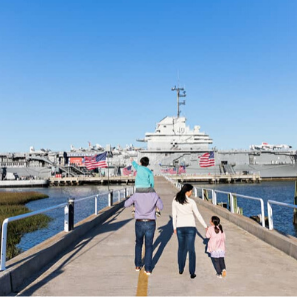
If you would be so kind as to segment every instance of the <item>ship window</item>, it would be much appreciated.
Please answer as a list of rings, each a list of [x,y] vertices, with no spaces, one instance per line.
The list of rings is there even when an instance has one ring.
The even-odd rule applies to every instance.
[[[164,125],[164,128],[166,128],[166,125]]]

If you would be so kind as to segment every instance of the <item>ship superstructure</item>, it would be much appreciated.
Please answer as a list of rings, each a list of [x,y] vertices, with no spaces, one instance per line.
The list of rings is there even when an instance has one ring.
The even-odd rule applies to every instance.
[[[152,151],[157,150],[208,150],[209,144],[212,144],[212,139],[208,135],[203,132],[200,132],[200,126],[195,126],[192,131],[189,126],[186,126],[186,117],[172,117],[168,116],[158,122],[156,127],[155,132],[150,133],[146,133],[144,139],[139,141],[147,142],[147,150]]]

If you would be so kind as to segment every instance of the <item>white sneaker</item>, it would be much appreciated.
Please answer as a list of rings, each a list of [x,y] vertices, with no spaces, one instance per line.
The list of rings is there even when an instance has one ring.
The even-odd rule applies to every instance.
[[[148,275],[151,275],[151,272],[150,271],[146,271],[144,272]]]
[[[222,275],[220,274],[215,275],[219,278],[222,278]]]

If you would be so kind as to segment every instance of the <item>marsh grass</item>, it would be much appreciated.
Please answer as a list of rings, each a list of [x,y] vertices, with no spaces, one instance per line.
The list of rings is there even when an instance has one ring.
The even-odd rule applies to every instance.
[[[20,242],[20,241],[23,234],[37,230],[46,227],[51,220],[51,218],[43,214],[39,214],[28,218],[12,222],[8,224],[7,236],[7,254],[6,252],[7,259],[10,259],[21,253],[21,250],[15,246]],[[5,219],[11,217],[23,214],[30,212],[30,210],[24,205],[29,202],[40,199],[48,198],[48,196],[44,194],[31,191],[33,192],[0,192],[0,216],[1,232],[2,230],[2,224]],[[1,241],[0,244],[1,247]]]

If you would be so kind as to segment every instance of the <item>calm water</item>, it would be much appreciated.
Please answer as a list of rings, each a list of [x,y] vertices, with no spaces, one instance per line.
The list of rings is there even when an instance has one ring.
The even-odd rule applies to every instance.
[[[211,188],[234,193],[261,198],[264,200],[265,216],[267,216],[267,205],[266,203],[268,199],[294,204],[294,196],[295,184],[293,181],[287,182],[263,182],[259,184],[231,184],[203,185],[207,188]],[[32,211],[45,208],[66,202],[71,197],[80,198],[107,192],[107,186],[82,186],[80,187],[63,187],[35,188],[1,189],[1,191],[37,191],[47,194],[49,198],[31,202],[26,205]],[[26,250],[64,230],[64,209],[62,208],[45,213],[53,219],[49,224],[48,228],[40,230],[24,235],[19,245],[22,250]],[[274,228],[281,232],[292,235],[297,237],[297,227],[292,223],[293,217],[293,209],[273,205]],[[75,204],[75,223],[94,213],[94,199],[92,199]],[[261,213],[260,202],[246,199],[238,197],[238,206],[243,208],[244,215],[248,217],[253,215],[257,215]],[[99,210],[107,206],[107,195],[99,199]],[[217,198],[218,202],[227,202],[227,195],[219,194],[218,192]],[[109,187],[114,190],[121,189],[125,187],[124,185],[115,186],[113,185]],[[202,184],[196,184],[197,187],[202,187]]]
[[[69,197],[81,198],[91,196],[97,194],[107,193],[108,189],[107,186],[82,186],[80,187],[60,187],[38,188],[21,188],[13,189],[9,188],[5,189],[1,189],[1,191],[19,192],[28,191],[37,191],[48,195],[49,198],[33,201],[25,205],[32,211],[38,210],[46,208],[67,202]],[[64,209],[63,207],[44,213],[53,219],[49,224],[48,228],[35,231],[24,235],[18,247],[24,251],[29,249],[47,239],[64,230]],[[94,199],[89,199],[75,204],[75,213],[74,222],[75,224],[94,213],[95,210],[94,205]],[[107,206],[108,202],[107,194],[98,199],[98,210],[99,210]],[[116,186],[113,185],[109,188],[114,190],[126,188],[124,185]],[[114,199],[116,202],[118,198],[117,194]]]
[[[295,181],[280,181],[278,182],[263,182],[259,184],[223,184],[209,185],[211,184],[203,185],[207,188],[215,189],[254,197],[262,198],[264,202],[265,216],[267,216],[267,200],[273,200],[290,204],[294,204]],[[297,236],[297,226],[293,224],[293,209],[276,205],[272,205],[273,215],[274,229],[289,235]],[[238,206],[243,208],[243,215],[248,217],[260,214],[261,212],[260,202],[253,200],[237,197]],[[218,202],[227,202],[228,199],[226,194],[217,193],[217,198]],[[196,184],[195,187],[202,187],[202,184]]]

